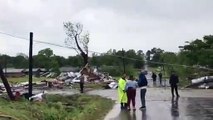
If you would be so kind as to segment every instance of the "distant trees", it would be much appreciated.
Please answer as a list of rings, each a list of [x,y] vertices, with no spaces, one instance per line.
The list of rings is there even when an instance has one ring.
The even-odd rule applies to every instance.
[[[156,47],[152,48],[152,49],[147,51],[146,54],[146,59],[148,62],[149,66],[156,67],[160,64],[156,64],[156,62],[162,62],[161,55],[161,54],[165,51],[159,48],[154,48]]]
[[[23,56],[21,55],[17,55],[17,56],[13,58],[13,63],[17,63],[15,64],[13,64],[15,68],[27,68],[28,66],[28,57]]]
[[[147,60],[150,62],[148,62],[151,67],[158,67],[165,68],[166,73],[168,73],[167,75],[173,70],[174,70],[179,74],[183,81],[182,83],[186,82],[186,79],[200,76],[209,75],[213,75],[213,71],[211,70],[206,70],[209,69],[213,69],[213,36],[211,35],[207,35],[209,36],[204,36],[203,39],[197,39],[190,42],[188,40],[185,45],[179,47],[182,49],[180,51],[176,53],[170,52],[166,52],[162,50],[154,48],[153,49],[146,52]]]
[[[203,40],[197,39],[191,42],[189,42],[189,44],[183,46],[183,49],[181,51],[182,55],[184,53],[188,59],[187,58],[188,62],[189,63],[193,65],[197,65],[213,68],[213,36],[211,35],[207,36],[205,36],[204,35]]]
[[[66,66],[81,67],[84,65],[84,61],[80,55],[70,56],[67,58],[62,57],[64,56],[58,56],[54,54],[53,50],[49,49],[51,48],[45,48],[47,49],[40,50],[37,55],[33,55],[34,68],[45,68],[49,70],[58,71],[59,67]],[[98,67],[102,69],[102,67],[105,72],[113,71],[110,73],[118,75],[122,74],[123,70],[122,57],[122,52],[121,50],[115,51],[117,50],[110,50],[100,55],[95,54],[95,53],[90,57],[88,62],[93,66],[94,66]],[[128,73],[131,73],[132,69],[140,69],[144,64],[144,55],[143,51],[140,50],[136,52],[135,50],[131,49],[132,50],[124,51],[126,68]],[[0,55],[0,59],[2,62],[2,64],[6,62],[3,61],[7,61],[7,67],[22,68],[28,68],[28,57],[23,54],[19,54],[15,57],[11,57],[7,55]],[[115,68],[116,70],[118,72],[115,72]]]
[[[122,66],[123,62],[122,64],[122,53],[123,51],[119,50],[118,51],[114,50],[110,50],[104,54],[100,55],[93,54],[92,58],[91,59],[91,63],[92,65],[103,66],[101,65],[110,66]],[[144,55],[142,51],[136,52],[134,51],[136,50],[131,49],[127,51],[124,51],[124,53],[125,64],[128,66],[129,65],[135,68],[138,68],[139,69],[143,67],[144,63]]]
[[[34,67],[45,68],[48,70],[51,70],[57,72],[59,71],[59,62],[56,56],[56,55],[53,54],[53,50],[49,49],[51,48],[45,48],[47,49],[40,50],[37,55],[33,56],[34,60]]]
[[[126,68],[126,72],[129,76],[130,74],[134,75],[136,70],[142,68],[144,64],[144,56],[143,51],[140,50],[136,52],[135,50],[131,49],[127,51],[118,50],[117,52],[114,48],[113,50],[111,49],[105,53],[100,55],[93,54],[93,55],[90,62],[91,64],[91,65],[99,67],[102,71],[107,72],[111,75],[116,76],[122,75],[123,73],[123,61],[122,54],[124,51],[124,57]]]
[[[3,68],[5,66],[9,67],[22,68],[27,68],[28,66],[28,58],[25,56],[23,56],[24,54],[23,55],[19,54],[17,56],[13,57],[6,55],[0,55],[0,60]]]
[[[78,55],[74,56],[70,56],[67,58],[62,57],[64,56],[59,56],[55,55],[51,49],[49,48],[45,48],[47,49],[44,49],[40,51],[39,51],[37,55],[33,56],[34,58],[34,67],[45,68],[49,70],[52,69],[54,71],[58,71],[59,67],[66,66],[70,66],[77,67],[82,66],[83,62],[82,57]]]
[[[213,36],[209,35],[210,36],[204,36],[202,40],[198,39],[194,40],[195,41],[188,42],[184,45],[178,53],[169,52],[165,52],[165,51],[159,48],[154,48],[146,52],[146,59],[148,60],[148,64],[152,67],[165,67],[168,71],[175,70],[185,75],[198,72],[192,68],[184,67],[184,65],[191,66],[195,66],[203,68],[209,68],[213,69]],[[105,53],[99,54],[93,53],[92,56],[87,58],[87,60],[82,59],[82,55],[69,56],[67,59],[62,56],[58,56],[54,54],[53,50],[47,48],[38,52],[38,54],[33,56],[34,67],[39,68],[37,67],[51,69],[57,71],[59,67],[65,66],[82,67],[87,61],[90,65],[99,67],[104,71],[111,72],[111,74],[120,75],[123,71],[122,57],[123,51],[119,50],[111,49]],[[142,50],[136,51],[132,49],[124,51],[124,56],[127,72],[130,73],[134,69],[139,69],[143,67],[144,63],[144,54]],[[26,54],[19,53],[17,56],[13,57],[6,55],[0,55],[0,60],[3,67],[6,65],[7,67],[24,68],[28,68],[28,58]],[[179,67],[174,65],[169,65],[172,64],[183,65]],[[86,51],[85,54],[89,54]]]
[[[161,48],[154,48],[150,50],[149,49],[146,53],[147,60],[151,63],[150,64],[152,67],[154,63],[155,65],[153,66],[162,66],[159,64],[153,62],[156,62],[165,63],[180,64],[194,66],[200,66],[204,67],[213,68],[213,36],[211,35],[207,36],[205,36],[204,35],[203,40],[197,39],[190,42],[188,42],[187,40],[186,45],[181,46],[181,50],[177,53],[169,52],[164,52],[166,51],[159,49]]]

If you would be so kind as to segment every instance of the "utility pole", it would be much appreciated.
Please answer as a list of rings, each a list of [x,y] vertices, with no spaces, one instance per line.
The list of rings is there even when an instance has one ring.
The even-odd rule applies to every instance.
[[[123,73],[125,74],[126,73],[125,62],[124,56],[125,52],[123,48],[122,49],[122,54],[123,66]]]
[[[32,56],[33,50],[33,32],[30,32],[30,36],[29,51],[29,84],[28,88],[29,92],[29,97],[33,96],[32,95],[32,76],[33,72],[32,74],[33,62]]]

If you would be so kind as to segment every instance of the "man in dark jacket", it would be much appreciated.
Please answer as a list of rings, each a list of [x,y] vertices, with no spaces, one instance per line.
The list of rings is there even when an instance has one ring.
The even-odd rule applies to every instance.
[[[160,83],[161,86],[162,84],[162,75],[161,71],[158,75]]]
[[[80,83],[79,81],[80,88],[80,92],[83,93],[84,91],[84,83],[86,75],[85,77],[85,75],[81,75],[80,78]]]
[[[156,82],[157,75],[153,72],[152,71],[152,76],[153,82]]]
[[[139,86],[141,90],[140,90],[141,104],[140,110],[141,109],[145,109],[146,107],[145,100],[146,90],[147,92],[146,88],[147,90],[147,84],[148,84],[145,74],[147,73],[143,70],[140,74],[139,76],[138,85]]]
[[[171,86],[171,89],[172,97],[174,97],[174,89],[176,93],[177,98],[178,96],[179,98],[178,89],[178,85],[177,84],[179,83],[179,79],[177,75],[176,75],[174,71],[172,71],[172,74],[171,74],[169,82]]]

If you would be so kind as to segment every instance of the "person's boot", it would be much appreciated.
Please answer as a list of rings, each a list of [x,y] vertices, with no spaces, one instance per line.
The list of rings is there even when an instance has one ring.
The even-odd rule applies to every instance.
[[[146,106],[142,106],[141,108],[140,106],[140,110],[146,109]]]
[[[121,110],[124,109],[123,103],[121,103]]]
[[[174,96],[176,95],[172,94],[172,98],[176,97]]]
[[[127,109],[128,106],[127,103],[124,103],[124,109]]]
[[[177,97],[180,97],[179,93],[178,95],[177,93]]]
[[[121,103],[121,110],[127,109],[126,108],[124,103]]]

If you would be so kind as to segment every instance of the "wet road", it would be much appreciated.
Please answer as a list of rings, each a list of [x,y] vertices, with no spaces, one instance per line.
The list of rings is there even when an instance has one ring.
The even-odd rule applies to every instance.
[[[172,99],[169,88],[165,89],[166,88],[148,88],[146,100],[147,100],[146,104],[147,108],[146,110],[142,110],[142,111],[138,109],[140,106],[139,89],[137,90],[136,105],[137,109],[135,112],[131,111],[120,110],[120,106],[116,101],[116,103],[114,107],[109,113],[106,117],[105,120],[213,120],[213,91],[211,90],[194,90],[190,89],[184,90],[180,90],[180,95],[182,96],[178,99],[175,99],[177,98]],[[113,100],[117,100],[117,91],[115,90],[101,90],[97,91],[92,91],[88,93],[92,94],[96,94],[113,99]]]
[[[136,110],[135,112],[131,111],[120,111],[118,116],[113,118],[107,118],[110,120],[212,120],[213,118],[213,108],[212,99],[201,98],[197,98],[183,99],[180,98],[179,100],[163,101],[148,101],[147,104],[147,109],[145,110]]]

